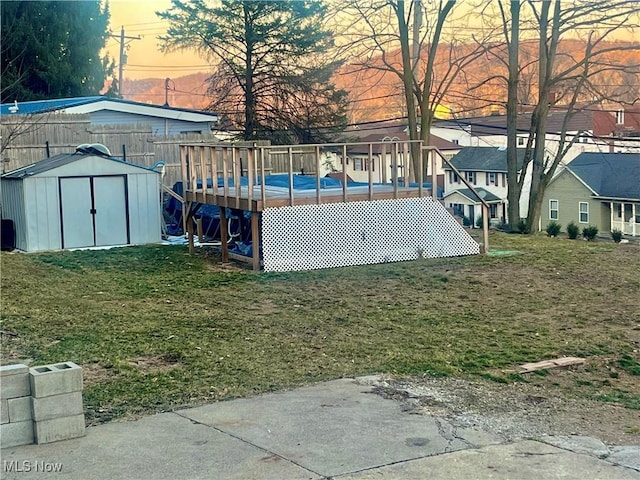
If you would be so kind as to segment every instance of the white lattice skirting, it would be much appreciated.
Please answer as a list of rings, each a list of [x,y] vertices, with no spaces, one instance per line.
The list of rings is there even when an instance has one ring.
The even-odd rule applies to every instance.
[[[440,203],[433,201],[431,197],[398,199],[271,208],[265,209],[262,214],[262,245],[264,271],[293,271],[412,260],[419,258],[428,258],[473,255],[479,253],[479,245]]]

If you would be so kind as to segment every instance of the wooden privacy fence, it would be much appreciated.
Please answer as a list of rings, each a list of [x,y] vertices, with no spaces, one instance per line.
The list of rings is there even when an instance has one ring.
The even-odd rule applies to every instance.
[[[218,141],[214,134],[184,134],[167,137],[154,135],[150,124],[93,125],[88,115],[76,115],[51,113],[36,115],[3,115],[0,122],[2,173],[28,165],[58,154],[74,152],[79,144],[98,143],[105,145],[110,151],[113,157],[122,159],[135,164],[151,167],[159,161],[165,162],[164,185],[171,186],[181,179],[179,145],[186,142],[211,144]]]

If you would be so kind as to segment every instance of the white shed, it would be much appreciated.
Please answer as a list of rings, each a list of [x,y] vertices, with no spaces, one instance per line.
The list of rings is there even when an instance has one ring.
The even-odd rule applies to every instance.
[[[16,248],[27,252],[87,247],[153,243],[161,241],[160,175],[156,171],[113,158],[97,149],[89,148],[70,154],[61,154],[2,175],[2,218],[13,220],[15,227],[15,238]]]

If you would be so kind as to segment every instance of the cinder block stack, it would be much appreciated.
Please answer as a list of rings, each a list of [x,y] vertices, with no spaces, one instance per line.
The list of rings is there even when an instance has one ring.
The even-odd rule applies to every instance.
[[[30,368],[31,402],[33,414],[35,442],[41,444],[83,436],[85,432],[85,423],[83,411],[82,394],[83,377],[81,368],[73,362],[66,362],[62,363]]]
[[[29,369],[25,364],[0,366],[0,414],[1,418],[0,433],[0,447],[5,448],[20,445],[34,443],[34,431],[31,404],[31,393]]]
[[[61,363],[30,368],[23,364],[0,366],[0,412],[1,418],[0,447],[4,448],[33,443],[47,443],[84,436],[85,429],[82,394],[83,379],[81,367],[72,362]]]

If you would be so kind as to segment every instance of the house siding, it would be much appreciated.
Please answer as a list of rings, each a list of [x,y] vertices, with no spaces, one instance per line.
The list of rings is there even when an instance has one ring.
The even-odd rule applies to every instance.
[[[581,229],[590,225],[597,226],[600,231],[608,231],[610,227],[610,217],[608,207],[601,202],[592,198],[592,192],[569,172],[565,170],[559,174],[547,188],[544,197],[541,214],[541,228],[545,228],[548,223],[552,221],[549,216],[549,199],[558,200],[558,219],[554,221],[562,225],[562,231],[566,231],[566,226],[573,221]],[[581,202],[587,203],[589,215],[588,223],[580,223],[579,206]]]
[[[112,125],[135,124],[141,124],[150,125],[154,135],[176,135],[186,132],[199,132],[206,134],[211,132],[210,122],[190,122],[143,115],[139,115],[123,112],[118,112],[107,110],[102,110],[90,114],[91,123],[97,125]]]

